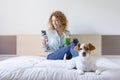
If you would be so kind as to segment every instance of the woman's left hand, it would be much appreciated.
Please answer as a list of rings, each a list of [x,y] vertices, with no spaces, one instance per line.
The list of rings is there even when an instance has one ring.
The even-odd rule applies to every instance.
[[[74,42],[73,41],[72,37],[71,39],[70,37],[70,43]]]

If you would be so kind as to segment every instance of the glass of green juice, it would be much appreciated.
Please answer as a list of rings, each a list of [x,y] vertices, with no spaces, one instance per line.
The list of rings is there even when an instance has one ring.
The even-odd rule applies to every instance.
[[[70,44],[70,38],[68,37],[64,37],[64,44],[66,45]]]

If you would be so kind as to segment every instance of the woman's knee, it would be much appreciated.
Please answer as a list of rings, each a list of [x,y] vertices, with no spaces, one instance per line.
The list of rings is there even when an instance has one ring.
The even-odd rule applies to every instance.
[[[73,42],[76,46],[78,42],[79,42],[77,38],[73,38]]]

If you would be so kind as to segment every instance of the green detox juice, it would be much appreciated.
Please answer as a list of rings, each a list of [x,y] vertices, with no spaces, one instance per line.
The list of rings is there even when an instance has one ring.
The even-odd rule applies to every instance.
[[[64,44],[67,45],[70,43],[70,38],[68,37],[64,37]]]

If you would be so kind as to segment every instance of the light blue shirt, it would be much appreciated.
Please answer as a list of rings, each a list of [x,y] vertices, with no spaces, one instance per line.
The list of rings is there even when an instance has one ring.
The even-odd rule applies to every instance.
[[[68,31],[67,31],[63,34],[60,36],[58,34],[56,30],[47,29],[49,30],[46,31],[48,38],[48,43],[47,43],[49,47],[50,51],[50,52],[47,53],[49,54],[59,49],[64,46],[64,37],[67,36],[65,35],[70,36],[70,32]]]

